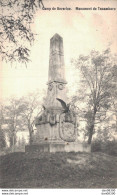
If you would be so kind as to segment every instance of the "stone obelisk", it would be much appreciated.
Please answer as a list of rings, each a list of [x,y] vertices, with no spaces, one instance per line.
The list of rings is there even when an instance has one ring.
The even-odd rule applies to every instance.
[[[59,99],[63,101],[63,102],[67,104],[66,89],[66,85],[67,83],[65,77],[65,69],[64,58],[63,43],[63,39],[60,35],[56,34],[50,39],[50,46],[49,67],[48,81],[47,85],[48,85],[47,95],[45,99],[44,105],[45,109],[42,113],[37,119],[36,123],[37,131],[35,142],[40,142],[44,143],[45,141],[52,144],[53,142],[60,146],[62,143],[62,147],[64,145],[65,141],[75,141],[75,134],[73,135],[71,139],[65,138],[64,135],[63,131],[66,132],[69,128],[74,134],[75,128],[75,118],[71,112],[64,114],[64,109],[60,101],[56,100]]]
[[[48,84],[48,89],[46,103],[46,107],[49,109],[54,109],[52,110],[60,109],[62,108],[60,102],[55,98],[59,98],[65,101],[65,102],[67,101],[66,92],[66,82],[67,84],[65,77],[65,69],[64,58],[63,43],[63,39],[60,35],[56,34],[50,39],[50,50],[49,63],[49,67]]]
[[[36,133],[34,133],[32,146],[26,146],[26,151],[31,152],[29,151],[50,152],[60,152],[80,151],[84,150],[82,146],[83,145],[79,145],[76,139],[77,135],[77,124],[76,115],[72,110],[68,109],[66,102],[67,102],[66,91],[66,85],[67,83],[65,79],[65,71],[64,58],[63,43],[63,39],[60,35],[56,34],[50,39],[50,49],[49,64],[48,87],[47,93],[44,104],[44,108],[42,112],[39,117],[37,117],[35,121],[35,125],[37,129]]]

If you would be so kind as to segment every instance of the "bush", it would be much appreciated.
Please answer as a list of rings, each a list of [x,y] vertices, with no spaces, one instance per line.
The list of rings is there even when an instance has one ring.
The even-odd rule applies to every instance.
[[[113,140],[115,141],[109,141],[109,140],[105,142],[101,140],[96,140],[92,142],[91,151],[94,152],[103,152],[108,154],[111,155],[117,156],[117,141]]]
[[[1,128],[0,131],[0,151],[3,151],[6,146],[6,141],[4,132]]]
[[[91,147],[91,151],[94,152],[98,152],[102,151],[102,142],[98,140],[97,140],[93,142],[92,141]]]
[[[117,141],[108,141],[106,144],[105,152],[111,155],[117,156]]]

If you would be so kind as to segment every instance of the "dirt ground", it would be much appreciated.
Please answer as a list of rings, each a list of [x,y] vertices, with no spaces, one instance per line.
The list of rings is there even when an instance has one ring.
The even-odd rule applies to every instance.
[[[49,153],[41,154],[28,154],[21,152],[16,152],[18,153],[13,153],[0,157],[0,188],[117,188],[117,157],[108,155],[103,153],[74,153],[65,153],[47,154]]]

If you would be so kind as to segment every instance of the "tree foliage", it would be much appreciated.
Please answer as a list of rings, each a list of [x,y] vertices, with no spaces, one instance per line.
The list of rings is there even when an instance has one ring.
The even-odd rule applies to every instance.
[[[12,62],[17,61],[23,63],[25,63],[29,62],[30,47],[32,44],[34,40],[35,35],[31,28],[31,24],[33,23],[34,15],[37,9],[39,9],[40,5],[40,0],[0,0],[0,54],[2,58],[2,60],[4,60]]]

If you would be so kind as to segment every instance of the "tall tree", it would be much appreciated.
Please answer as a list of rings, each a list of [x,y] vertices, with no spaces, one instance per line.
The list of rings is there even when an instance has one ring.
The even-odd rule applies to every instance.
[[[10,98],[7,105],[5,107],[5,119],[4,123],[7,124],[8,134],[10,145],[11,148],[12,146],[12,151],[14,151],[15,147],[16,139],[16,135],[19,130],[22,130],[23,126],[22,121],[22,117],[21,113],[23,112],[22,108],[22,104],[21,99],[14,98]]]
[[[100,53],[96,51],[92,51],[88,56],[79,56],[79,58],[73,62],[77,70],[78,68],[81,72],[81,84],[80,82],[81,87],[80,92],[82,92],[84,100],[86,104],[85,105],[86,109],[83,116],[85,119],[87,123],[88,144],[91,144],[93,134],[95,133],[95,124],[104,120],[106,116],[106,112],[107,112],[111,105],[111,98],[112,94],[115,89],[114,80],[116,75],[115,74],[115,68],[117,68],[116,63],[116,56],[112,55],[109,49],[108,49]]]
[[[24,96],[21,101],[22,101],[23,112],[22,113],[22,119],[23,127],[24,125],[27,130],[28,128],[29,134],[29,140],[30,146],[33,142],[33,136],[35,125],[35,116],[36,118],[41,111],[42,109],[41,103],[42,105],[42,92],[41,95],[37,92],[33,93],[28,94],[25,98]]]

